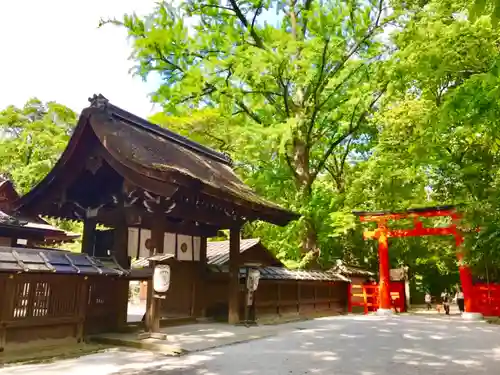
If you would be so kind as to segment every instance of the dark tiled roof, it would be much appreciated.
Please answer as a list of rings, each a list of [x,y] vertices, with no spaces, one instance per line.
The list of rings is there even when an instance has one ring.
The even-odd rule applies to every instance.
[[[149,267],[149,261],[155,261],[159,262],[174,258],[174,254],[160,254],[145,258],[140,258],[132,262],[131,267],[135,269],[144,268]]]
[[[259,267],[257,268],[260,272],[260,278],[264,280],[292,280],[315,281],[338,281],[349,282],[349,279],[337,273],[330,271],[315,271],[295,270],[291,270],[281,267]],[[208,268],[214,272],[228,272],[228,266],[217,266],[213,265]],[[243,276],[247,269],[241,267],[240,272]]]
[[[0,175],[0,190],[4,190],[3,193],[5,194],[4,198],[0,202],[0,224],[26,228],[26,231],[31,230],[37,232],[46,231],[47,237],[54,241],[56,239],[61,240],[71,240],[80,237],[80,235],[76,233],[65,232],[64,230],[53,226],[38,216],[31,216],[27,217],[18,214],[14,216],[8,214],[5,212],[10,212],[9,209],[15,200],[19,199],[19,195],[15,190],[11,181]],[[8,188],[7,192],[4,191]]]
[[[212,265],[218,265],[220,266],[229,263],[229,241],[216,241],[212,242],[207,242],[207,264]],[[256,238],[257,239],[242,239],[240,242],[240,254],[260,243],[260,239]],[[150,258],[141,258],[132,262],[132,268],[139,268],[148,267],[149,261]],[[157,255],[158,259],[150,259],[153,260],[162,261],[173,257],[173,255],[169,254],[163,255]]]
[[[214,242],[207,242],[207,264],[212,265],[223,265],[229,262],[229,241],[218,241]],[[240,254],[260,243],[260,239],[256,238],[257,239],[242,239],[240,242]]]
[[[21,220],[13,216],[7,214],[2,211],[0,211],[0,224],[18,226],[24,226],[29,223],[28,222],[23,220]]]
[[[126,275],[126,271],[121,268],[113,258],[95,258],[84,255],[85,254],[72,253],[65,251],[38,249],[4,247],[0,247],[0,272],[41,272],[71,274],[94,275],[100,275],[121,276]]]
[[[9,236],[10,232],[12,232],[11,237],[17,237],[21,235],[27,236],[24,239],[32,239],[33,236],[40,237],[51,240],[72,240],[81,236],[76,233],[65,232],[65,231],[49,224],[40,219],[37,221],[33,221],[34,219],[26,219],[22,217],[9,215],[0,210],[0,226],[7,234],[3,236]]]

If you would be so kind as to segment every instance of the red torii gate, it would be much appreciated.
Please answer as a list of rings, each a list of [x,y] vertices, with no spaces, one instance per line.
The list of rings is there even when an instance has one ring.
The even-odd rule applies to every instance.
[[[457,249],[457,256],[459,263],[459,271],[460,279],[465,300],[465,311],[464,318],[475,319],[482,318],[481,314],[477,312],[473,299],[473,289],[472,274],[469,267],[463,262],[464,254],[460,247],[464,240],[463,235],[457,227],[458,222],[461,216],[456,210],[454,206],[442,206],[438,207],[434,207],[410,209],[405,212],[375,212],[353,211],[353,214],[359,217],[361,222],[376,222],[378,227],[373,231],[364,231],[364,239],[378,239],[379,251],[379,314],[388,314],[392,313],[391,307],[392,307],[390,295],[390,269],[388,247],[388,238],[423,236],[433,236],[450,235],[454,236]],[[452,224],[446,227],[432,228],[426,228],[419,219],[428,217],[450,217],[452,220]],[[388,220],[394,220],[407,219],[413,218],[414,227],[409,229],[392,229],[388,228]]]

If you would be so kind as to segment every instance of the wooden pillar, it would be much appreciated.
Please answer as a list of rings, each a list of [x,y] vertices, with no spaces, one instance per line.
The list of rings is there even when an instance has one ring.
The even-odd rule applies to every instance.
[[[198,263],[198,272],[196,292],[195,299],[195,316],[200,317],[206,317],[206,301],[205,294],[206,296],[207,268],[207,237],[200,237],[200,260]]]
[[[146,316],[146,330],[151,333],[155,332],[159,332],[161,315],[161,299],[156,297],[156,294],[153,289],[153,280],[149,280],[148,284],[147,311]],[[151,238],[153,245],[153,250],[151,255],[158,254],[162,254],[164,250],[165,221],[163,216],[160,212],[155,215],[154,225],[151,229]],[[154,271],[155,262],[151,260],[150,265]]]
[[[239,268],[240,264],[239,260],[240,256],[240,228],[238,227],[230,230],[230,236],[229,269],[229,278],[230,276],[229,285],[228,308],[228,323],[233,324],[240,322],[239,311],[240,308],[239,303],[240,286],[239,285]]]
[[[115,225],[113,233],[113,244],[112,253],[119,265],[125,269],[129,269],[128,251],[128,228],[123,214],[121,219]],[[129,283],[127,282],[115,282],[114,285],[118,286],[115,297],[116,309],[116,327],[123,327],[127,322],[128,299]],[[126,295],[128,298],[119,298]]]
[[[121,267],[128,269],[130,265],[128,257],[128,228],[125,220],[118,222],[114,229],[113,249],[112,253]]]
[[[94,255],[95,239],[96,221],[92,219],[85,219],[84,224],[82,238],[82,253],[92,256]]]
[[[380,277],[379,286],[379,309],[391,311],[392,305],[391,306],[390,289],[390,267],[388,247],[388,239],[385,230],[382,230],[378,238],[378,242],[379,246],[378,250],[379,252],[379,279]]]
[[[85,276],[81,278],[81,282],[78,286],[77,297],[77,309],[78,307],[77,313],[78,317],[77,330],[76,334],[77,342],[82,342],[85,336],[85,322],[88,304],[88,300],[89,296],[88,297],[89,287],[88,278],[89,277]]]

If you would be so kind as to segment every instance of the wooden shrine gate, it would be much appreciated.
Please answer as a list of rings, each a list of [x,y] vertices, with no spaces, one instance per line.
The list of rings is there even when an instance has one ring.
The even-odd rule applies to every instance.
[[[388,248],[388,238],[452,235],[455,239],[457,250],[457,258],[459,262],[459,271],[461,284],[465,299],[465,311],[464,318],[475,319],[483,317],[475,301],[477,297],[474,287],[470,268],[463,262],[464,254],[460,248],[464,240],[462,232],[458,228],[458,222],[461,216],[451,205],[442,207],[436,207],[412,209],[405,212],[369,212],[353,211],[353,214],[357,215],[362,222],[374,222],[378,225],[376,230],[364,232],[364,239],[377,239],[379,247],[379,296],[378,313],[383,315],[392,313],[392,303],[390,291],[390,266]],[[450,225],[443,227],[424,227],[421,218],[448,217],[453,221]],[[403,219],[413,219],[413,227],[406,229],[395,229],[389,228],[389,221],[397,221]]]
[[[361,307],[364,314],[377,311],[379,307],[379,285],[376,283],[365,283],[363,284],[351,285],[349,293],[348,310],[349,314],[353,312],[353,307]],[[392,281],[390,284],[390,295],[392,307],[397,312],[406,312],[405,295],[405,283],[402,281]]]

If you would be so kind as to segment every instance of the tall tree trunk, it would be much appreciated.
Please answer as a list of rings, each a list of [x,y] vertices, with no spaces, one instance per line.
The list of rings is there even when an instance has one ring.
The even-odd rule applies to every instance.
[[[293,139],[293,163],[296,187],[300,193],[301,204],[305,206],[311,201],[313,179],[311,175],[309,159],[309,147],[305,142],[303,136],[299,135]],[[317,245],[317,233],[314,221],[312,217],[306,215],[304,219],[304,225],[302,239],[301,249],[304,256],[300,267],[308,268],[316,264],[316,260],[320,254],[320,250]]]

